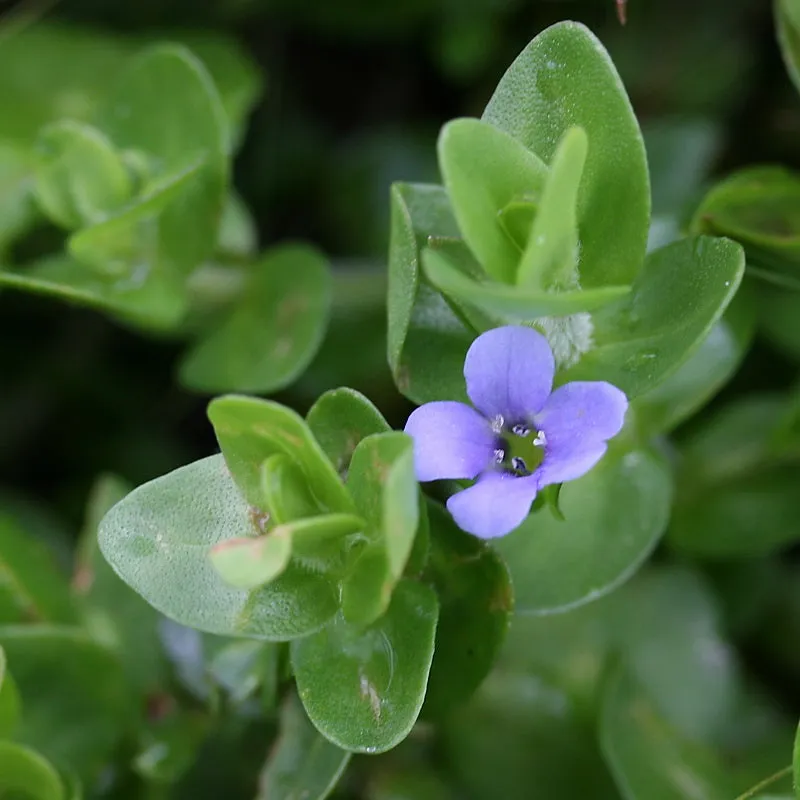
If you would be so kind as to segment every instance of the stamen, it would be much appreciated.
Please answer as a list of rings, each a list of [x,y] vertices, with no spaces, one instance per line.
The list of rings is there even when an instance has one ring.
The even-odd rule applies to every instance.
[[[498,414],[491,422],[491,428],[494,433],[498,434],[502,433],[505,423],[504,417]]]
[[[513,426],[512,431],[516,436],[525,437],[529,435],[530,429],[524,424],[520,423]]]
[[[525,462],[523,458],[519,457],[513,457],[511,462],[513,469],[519,472],[527,472],[527,467]]]
[[[533,444],[537,446],[542,447],[546,446],[547,442],[546,436],[544,430],[538,430],[536,438],[533,439]]]
[[[498,448],[494,450],[494,458],[495,462],[499,464],[503,462],[505,458],[505,452],[502,448]]]

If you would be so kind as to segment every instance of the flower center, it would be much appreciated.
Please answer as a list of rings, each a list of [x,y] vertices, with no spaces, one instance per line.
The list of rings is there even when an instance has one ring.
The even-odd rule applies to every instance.
[[[519,476],[526,476],[532,474],[543,461],[545,454],[546,438],[544,432],[530,428],[525,424],[516,424],[509,429],[502,425],[502,431],[498,433],[498,441],[495,453],[495,461],[506,472]]]

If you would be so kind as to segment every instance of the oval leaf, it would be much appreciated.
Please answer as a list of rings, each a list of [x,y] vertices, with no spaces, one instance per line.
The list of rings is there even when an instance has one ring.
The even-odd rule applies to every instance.
[[[511,202],[531,198],[537,201],[546,181],[548,170],[540,158],[509,135],[487,123],[472,119],[459,119],[450,122],[442,129],[438,142],[439,164],[454,214],[463,237],[487,274],[501,282],[512,283],[516,275],[521,253],[519,248],[501,224],[500,213]]]
[[[576,22],[563,22],[550,27],[538,35],[513,62],[499,83],[481,118],[510,134],[548,164],[552,162],[558,143],[569,128],[577,126],[586,130],[590,144],[579,192],[578,219],[581,238],[581,281],[584,288],[631,283],[640,270],[645,253],[649,225],[650,193],[645,150],[640,130],[623,85],[604,47],[588,29]]]
[[[311,724],[299,699],[292,693],[286,700],[281,711],[279,737],[260,775],[257,800],[324,800],[334,788],[349,761],[351,754],[326,740]]]
[[[649,450],[626,451],[613,442],[608,453],[597,466],[582,478],[563,484],[558,503],[565,519],[559,520],[547,509],[534,513],[516,531],[496,541],[496,547],[505,559],[511,573],[517,613],[548,613],[573,607],[595,600],[628,579],[653,550],[666,526],[669,515],[671,494],[670,473],[662,459]]]
[[[64,787],[58,774],[48,761],[31,749],[8,741],[0,741],[0,790],[7,791],[32,800],[65,800]]]
[[[736,294],[744,272],[744,253],[739,245],[729,240],[700,236],[675,242],[649,254],[642,272],[626,297],[593,313],[589,327],[592,343],[575,364],[557,376],[557,382],[564,383],[574,380],[605,380],[620,388],[631,398],[650,390],[686,361],[700,345]],[[554,350],[565,348],[557,331],[550,340]]]
[[[418,716],[423,700],[433,652],[438,606],[434,592],[426,586],[409,581],[402,581],[395,590],[387,613],[369,628],[354,628],[338,617],[321,632],[293,642],[291,650],[292,663],[301,700],[312,722],[324,736],[339,747],[355,752],[376,753],[391,749],[407,736]]]
[[[313,248],[303,245],[287,245],[268,252],[249,268],[250,274],[238,302],[227,317],[216,327],[212,327],[189,351],[181,362],[179,376],[182,383],[190,389],[210,393],[228,391],[259,393],[273,392],[290,384],[305,370],[320,346],[327,323],[331,290],[330,270],[325,259]]]
[[[352,501],[338,474],[314,438],[305,421],[291,409],[273,402],[249,397],[231,395],[215,399],[208,405],[208,414],[232,477],[248,501],[255,506],[264,505],[261,483],[261,470],[263,462],[273,454],[282,453],[293,459],[304,472],[312,492],[323,507],[331,511],[352,512]]]
[[[184,625],[220,635],[243,635],[273,640],[285,640],[317,630],[337,612],[337,600],[333,582],[324,575],[292,563],[279,578],[261,589],[249,592],[226,585],[211,564],[207,553],[211,547],[226,540],[259,532],[260,514],[254,514],[239,492],[220,454],[188,465],[137,488],[113,508],[102,521],[99,533],[100,548],[119,576],[161,612]]]

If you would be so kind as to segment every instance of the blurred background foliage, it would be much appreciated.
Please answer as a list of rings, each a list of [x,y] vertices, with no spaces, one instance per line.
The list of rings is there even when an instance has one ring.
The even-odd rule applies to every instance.
[[[0,224],[19,232],[4,257],[13,260],[50,251],[64,235],[49,225],[28,226],[22,195],[30,176],[9,153],[24,154],[42,124],[65,115],[88,115],[128,53],[147,40],[178,39],[219,57],[217,80],[223,84],[226,65],[219,40],[233,43],[264,88],[241,134],[233,182],[256,221],[261,248],[293,238],[312,242],[332,258],[335,272],[333,313],[323,346],[302,379],[276,398],[304,412],[324,389],[347,384],[365,392],[397,427],[411,408],[395,389],[385,359],[385,271],[390,181],[436,181],[435,139],[442,124],[455,116],[478,115],[505,68],[538,31],[559,19],[579,19],[597,33],[615,61],[646,134],[654,198],[653,242],[662,241],[688,226],[698,202],[718,179],[746,165],[772,163],[800,169],[800,101],[779,55],[770,3],[760,0],[629,0],[628,25],[620,26],[612,0],[120,0],[32,1],[0,4]],[[205,412],[207,398],[179,388],[173,370],[181,347],[170,339],[132,329],[92,311],[43,297],[0,290],[0,498],[9,542],[23,530],[53,547],[65,570],[84,519],[86,500],[100,473],[111,472],[136,485],[216,450]],[[242,779],[219,788],[233,796],[252,796],[252,765],[264,759],[258,745],[274,733],[275,723],[247,713],[248,697],[217,696],[219,686],[241,688],[258,658],[276,658],[270,672],[258,663],[258,674],[280,674],[279,650],[234,652],[174,630],[162,636],[190,701],[176,718],[171,695],[154,694],[148,711],[154,748],[137,745],[137,771],[166,782],[183,770],[178,751],[164,767],[157,754],[164,741],[181,742],[191,763],[198,741],[215,759],[199,759],[183,788],[187,798],[200,786],[215,797],[213,761],[226,761]],[[756,340],[737,375],[703,413],[678,430],[677,437],[723,503],[762,465],[760,452],[737,452],[738,433],[759,424],[796,438],[800,320],[790,299],[779,324],[766,289],[749,277],[744,291],[763,297]],[[735,641],[752,673],[777,690],[784,710],[799,714],[800,602],[794,553],[781,561],[759,556],[746,565],[721,560],[706,569],[699,589],[693,573],[668,573],[664,579],[696,590],[714,648],[719,628]],[[571,621],[533,621],[511,639],[503,669],[525,684],[528,655],[514,650],[520,636],[548,642],[561,635],[575,654],[575,672],[553,670],[553,686],[538,681],[511,691],[494,675],[444,744],[460,755],[452,770],[480,791],[481,776],[470,771],[489,743],[463,733],[484,730],[498,709],[524,695],[537,710],[519,722],[528,741],[552,742],[552,723],[567,682],[575,680],[590,706],[600,667],[581,655],[584,639],[594,645],[605,605]],[[383,799],[396,796],[446,797],[448,791],[434,772],[413,773],[419,784],[400,796],[394,776],[426,746],[425,729],[366,778],[356,769],[345,789]],[[120,717],[126,713],[119,686],[77,688]],[[131,664],[128,679],[148,689],[163,686],[163,663]],[[208,718],[191,704],[244,703],[206,738]],[[796,524],[796,504],[776,509],[764,492],[754,497],[776,514],[772,528]],[[683,561],[693,554],[678,514],[668,543]],[[22,654],[15,678],[33,687],[46,680]],[[733,469],[716,476],[703,462],[705,441],[714,459],[728,453]],[[718,410],[758,393],[755,413]],[[508,771],[524,768],[527,756],[508,750]],[[753,781],[789,760],[767,759]],[[261,703],[274,703],[275,684],[260,687]],[[732,718],[769,728],[755,712]],[[246,110],[250,99],[233,92],[227,101]],[[691,511],[691,480],[677,495]],[[91,562],[101,575],[96,553],[84,552],[78,566]],[[44,93],[36,70],[56,77]],[[579,750],[581,738],[570,728],[561,734]],[[95,618],[88,626],[101,633],[109,621]],[[75,595],[82,596],[80,568],[73,578]],[[578,706],[575,716],[580,735],[586,710]],[[586,789],[575,783],[563,796],[577,796]],[[119,613],[150,613],[135,604]],[[543,655],[540,672],[554,669]],[[620,697],[631,692],[620,679]],[[206,667],[217,681],[210,690]],[[102,579],[91,590],[103,593]]]
[[[409,409],[394,390],[385,362],[383,286],[388,230],[388,187],[391,180],[436,180],[435,139],[442,122],[455,116],[479,114],[500,75],[523,46],[543,27],[566,17],[584,21],[600,36],[618,67],[648,137],[656,213],[689,208],[702,195],[705,180],[747,163],[774,162],[800,167],[800,105],[778,54],[770,6],[762,0],[633,1],[627,26],[620,26],[612,0],[468,0],[407,0],[401,3],[376,3],[371,0],[155,0],[108,3],[100,0],[66,0],[48,3],[4,3],[0,35],[0,145],[30,145],[41,124],[64,114],[86,113],[112,80],[123,52],[148,39],[222,37],[232,39],[262,76],[264,90],[248,123],[235,164],[234,182],[257,222],[261,247],[291,238],[310,240],[334,259],[337,275],[332,326],[312,367],[282,399],[304,410],[323,389],[345,384],[361,389],[397,424]],[[204,414],[205,399],[177,389],[173,375],[177,344],[131,331],[89,310],[70,308],[54,300],[4,291],[0,296],[0,484],[17,498],[35,498],[38,509],[48,504],[74,530],[88,489],[99,470],[111,470],[139,483],[210,451],[214,442]],[[780,350],[760,342],[738,377],[737,384],[782,388],[793,376]],[[35,253],[49,250],[57,231],[41,227],[16,245]],[[25,93],[36,84],[36,69],[61,76],[49,95]],[[0,204],[7,201],[23,177],[10,168],[0,174]],[[40,30],[23,49],[15,45],[15,30],[26,25]]]

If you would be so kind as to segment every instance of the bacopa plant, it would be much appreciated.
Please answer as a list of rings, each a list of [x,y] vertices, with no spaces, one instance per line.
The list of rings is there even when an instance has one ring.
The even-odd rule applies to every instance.
[[[241,796],[268,798],[590,798],[731,800],[789,791],[795,722],[733,643],[784,648],[775,620],[796,598],[797,569],[778,552],[800,538],[798,404],[795,392],[736,398],[680,438],[671,436],[733,378],[752,342],[759,313],[766,336],[796,357],[800,179],[784,167],[749,167],[711,188],[684,222],[652,218],[648,153],[628,96],[604,45],[582,24],[564,21],[539,33],[504,73],[480,117],[449,120],[437,139],[440,184],[392,184],[386,301],[387,359],[396,387],[411,405],[403,430],[394,430],[366,394],[344,386],[321,393],[305,415],[263,396],[299,378],[321,345],[328,318],[332,277],[325,258],[307,243],[279,244],[257,255],[252,220],[230,184],[230,163],[259,86],[247,63],[191,40],[113,56],[114,72],[85,119],[45,120],[31,149],[30,205],[6,241],[43,219],[62,232],[63,249],[0,271],[0,285],[91,306],[134,329],[186,340],[177,379],[190,390],[220,394],[206,408],[219,450],[135,488],[110,475],[97,481],[70,589],[12,516],[0,517],[0,789],[42,800],[127,797]],[[793,80],[800,76],[800,9],[787,0],[775,4],[781,46]]]

